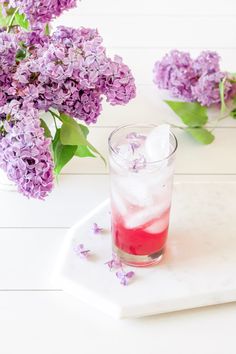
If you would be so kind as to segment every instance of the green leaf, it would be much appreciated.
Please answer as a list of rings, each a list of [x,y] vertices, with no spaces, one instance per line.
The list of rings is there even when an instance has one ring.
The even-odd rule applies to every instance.
[[[46,36],[49,36],[50,34],[50,28],[48,22],[45,27],[45,31],[44,32]]]
[[[73,125],[70,123],[63,123],[61,127],[60,138],[61,143],[64,145],[87,145],[87,141],[79,125]]]
[[[221,113],[224,113],[226,108],[225,100],[224,96],[225,86],[226,77],[224,77],[223,80],[220,81],[219,86],[220,95],[221,107]]]
[[[2,9],[1,7],[0,16],[0,26],[3,27],[7,27],[9,21],[11,17],[12,16],[4,16],[2,13]]]
[[[89,131],[88,128],[82,125],[77,123],[73,118],[63,113],[60,114],[60,119],[63,123],[61,130],[61,140],[62,144],[67,145],[87,145],[87,144],[86,135],[87,137]]]
[[[26,17],[25,14],[21,14],[18,12],[16,12],[14,21],[14,25],[17,25],[24,29],[28,30],[29,28],[29,22]]]
[[[107,165],[107,164],[106,160],[102,154],[90,143],[88,141],[88,146],[90,150],[97,154],[103,161],[105,165],[106,167]]]
[[[91,152],[87,146],[78,146],[76,152],[75,151],[75,156],[83,158],[84,157],[89,157],[96,158],[96,156]]]
[[[234,109],[230,112],[230,116],[235,119],[236,119],[236,108]]]
[[[43,119],[40,119],[41,126],[44,130],[44,133],[45,137],[50,138],[52,138],[51,132],[46,123]]]
[[[87,138],[88,134],[89,134],[89,130],[88,127],[81,124],[78,124],[80,127],[85,137]]]
[[[57,129],[53,142],[52,147],[53,145],[54,161],[54,166],[55,164],[54,170],[57,176],[61,172],[62,168],[73,158],[77,149],[77,146],[67,145],[63,145],[60,140],[60,129]]]
[[[27,53],[28,54],[26,50],[24,49],[19,49],[16,54],[16,61],[19,62],[27,57]]]
[[[214,141],[215,137],[214,136],[211,132],[204,128],[186,128],[185,130],[197,141],[205,145],[210,144]]]
[[[200,127],[206,124],[206,123],[208,119],[207,112],[207,108],[203,106],[196,102],[182,102],[165,100],[165,101],[172,110],[180,117],[184,124],[188,125],[190,127]]]

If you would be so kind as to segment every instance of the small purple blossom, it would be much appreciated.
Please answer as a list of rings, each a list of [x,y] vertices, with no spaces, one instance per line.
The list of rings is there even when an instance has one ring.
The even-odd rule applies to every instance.
[[[75,248],[74,250],[75,252],[80,258],[85,259],[87,258],[90,252],[90,250],[86,249],[85,248],[83,244],[78,244]]]
[[[130,132],[132,133],[127,134],[126,138],[129,142],[129,145],[131,149],[133,154],[134,154],[137,149],[141,147],[146,138],[146,136],[135,132]]]
[[[128,133],[126,137],[126,139],[131,140],[140,140],[144,141],[146,140],[146,136],[142,134],[135,132],[130,132],[132,133]]]
[[[112,255],[112,259],[106,262],[106,263],[104,264],[108,266],[110,270],[122,268],[122,264],[118,257],[114,254]]]
[[[135,273],[132,271],[126,272],[122,269],[117,272],[116,273],[117,278],[120,280],[120,284],[124,286],[128,285],[129,281],[134,277]]]
[[[137,173],[141,170],[145,168],[147,163],[145,158],[144,155],[140,155],[139,157],[134,159],[129,162],[129,169],[134,172]]]
[[[93,223],[92,230],[94,234],[101,234],[103,232],[103,228],[98,226],[98,224],[97,223]]]

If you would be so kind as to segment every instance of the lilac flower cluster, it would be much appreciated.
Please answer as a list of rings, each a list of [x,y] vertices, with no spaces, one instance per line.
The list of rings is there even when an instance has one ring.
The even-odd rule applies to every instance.
[[[49,40],[43,45],[39,45],[31,57],[23,62],[15,70],[13,86],[25,100],[30,96],[38,109],[46,110],[53,107],[74,117],[84,121],[88,124],[96,122],[102,108],[101,104],[103,95],[107,96],[107,101],[113,104],[125,104],[135,96],[135,90],[134,79],[128,67],[117,56],[113,61],[106,56],[105,48],[101,45],[102,39],[96,30],[82,28],[78,29],[59,27]]]
[[[82,28],[76,29],[60,27],[50,36],[44,34],[43,26],[39,25],[29,32],[19,30],[8,33],[4,30],[0,31],[0,136],[0,167],[6,171],[9,178],[16,183],[20,192],[29,197],[44,199],[53,187],[53,163],[49,147],[51,140],[44,137],[43,130],[40,126],[39,112],[54,108],[88,124],[96,122],[102,108],[102,100],[104,96],[112,105],[119,104],[125,104],[135,96],[135,88],[134,79],[128,67],[117,57],[113,60],[107,57],[105,49],[102,45],[102,39],[96,30]],[[25,51],[25,55],[17,61],[17,56]]]
[[[226,77],[227,79],[227,73],[220,71],[219,61],[220,59],[219,55],[215,52],[207,51],[202,52],[195,60],[190,57],[189,53],[174,50],[164,56],[163,60],[155,62],[154,73],[154,81],[159,88],[169,90],[172,95],[189,102],[196,101],[205,106],[209,106],[213,104],[218,104],[220,101],[219,83]],[[226,101],[228,99],[232,96],[233,89],[232,84],[226,80],[224,93]]]
[[[102,100],[104,96],[110,104],[127,104],[135,95],[135,88],[134,79],[128,67],[123,63],[121,58],[117,56],[113,60],[106,55],[106,51],[102,44],[102,39],[97,30],[82,28],[76,29],[64,27],[58,27],[52,35],[48,35],[46,25],[53,19],[64,11],[76,6],[77,0],[0,0],[2,13],[9,16],[10,10],[13,15],[24,13],[30,24],[30,31],[16,27],[12,16],[8,28],[0,28],[0,168],[5,170],[10,180],[16,183],[18,190],[28,197],[44,199],[53,188],[53,160],[51,152],[51,146],[52,141],[44,136],[44,129],[40,127],[40,112],[53,108],[74,118],[82,120],[87,124],[95,123],[102,109]],[[97,233],[102,231],[97,227]]]
[[[60,15],[63,11],[68,10],[76,6],[76,0],[23,0],[25,1],[19,0],[0,0],[0,3],[2,3],[9,8],[18,8],[20,13],[24,13],[29,21],[33,24],[38,23],[48,23],[54,18]]]
[[[44,131],[40,126],[40,120],[38,116],[38,112],[32,105],[21,103],[16,100],[12,100],[0,108],[0,128],[5,128],[0,130],[0,159],[0,166],[7,174],[8,178],[16,184],[19,191],[26,196],[40,199],[44,199],[52,189],[53,185],[53,163],[49,147],[51,140],[44,137]]]

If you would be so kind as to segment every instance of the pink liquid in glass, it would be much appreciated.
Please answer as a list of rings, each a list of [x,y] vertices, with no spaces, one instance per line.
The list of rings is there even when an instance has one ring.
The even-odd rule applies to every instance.
[[[169,207],[161,216],[155,218],[140,226],[135,228],[127,228],[125,224],[125,220],[113,208],[112,227],[113,241],[116,247],[126,253],[134,255],[143,255],[145,256],[155,254],[163,250],[165,245],[168,233],[169,219],[169,215],[170,211]]]

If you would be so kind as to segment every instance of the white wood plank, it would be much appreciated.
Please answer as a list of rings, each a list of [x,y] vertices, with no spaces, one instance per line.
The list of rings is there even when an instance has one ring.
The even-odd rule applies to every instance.
[[[66,232],[66,229],[47,229],[41,228],[37,229],[27,228],[8,228],[4,229],[0,229],[0,290],[11,289],[52,289],[51,278],[52,269],[62,241]]]
[[[71,226],[67,214],[71,214],[72,222],[76,222],[90,210],[99,203],[98,199],[95,195],[92,199],[93,192],[86,189],[87,195],[86,199],[79,198],[81,201],[75,211],[73,203],[60,207],[65,215],[63,221],[53,215],[58,213],[56,206],[53,207],[47,202],[36,209],[28,200],[20,209],[14,200],[11,200],[12,204],[11,209],[5,201],[4,213],[1,209],[0,237],[0,290],[16,289],[21,290],[44,289],[55,289],[55,285],[51,281],[52,270],[59,250],[66,234],[67,229],[44,227],[45,225],[50,226]],[[236,176],[192,176],[183,175],[174,177],[176,182],[231,182],[236,181]],[[103,189],[108,183],[106,176],[102,176],[96,184],[96,189]],[[36,218],[30,215],[36,213],[41,216]],[[8,214],[16,215],[16,211],[18,218],[14,218]],[[9,226],[5,228],[1,228],[3,226]],[[26,214],[31,217],[26,217]]]
[[[148,47],[152,46],[171,47],[230,47],[235,46],[236,35],[234,30],[235,28],[235,16],[206,17],[202,16],[197,17],[193,16],[172,17],[166,16],[87,16],[78,17],[77,12],[71,12],[70,15],[64,14],[62,17],[55,21],[54,26],[58,25],[73,26],[80,26],[98,28],[100,33],[103,37],[105,46],[113,46],[130,47],[137,46]],[[221,29],[227,29],[227,33]]]
[[[181,15],[206,15],[204,16],[222,15],[226,14],[231,15],[236,13],[235,1],[231,0],[226,0],[226,2],[215,2],[213,7],[211,0],[199,0],[196,7],[192,2],[187,0],[180,0],[177,2],[174,0],[161,1],[157,2],[156,0],[148,0],[144,2],[140,0],[118,0],[102,0],[98,1],[94,0],[87,0],[80,3],[78,1],[78,6],[77,10],[73,10],[81,17],[87,14],[100,15],[105,15],[103,14],[111,15],[115,14],[124,15],[130,14],[135,15],[168,15],[176,16]]]
[[[223,174],[236,173],[236,128],[217,128],[214,132],[216,138],[214,143],[206,146],[196,142],[184,132],[179,130],[173,129],[176,135],[179,143],[176,162],[176,173],[201,173],[210,174],[214,173],[219,174]],[[85,158],[87,159],[73,159],[63,171],[65,173],[103,173],[108,171],[103,162],[99,159]],[[114,128],[103,128],[95,127],[90,129],[90,139],[97,148],[107,157],[107,146],[108,136]]]
[[[23,354],[63,354],[67,353],[74,354],[80,353],[87,354],[101,353],[105,354],[134,353],[153,352],[153,348],[158,347],[158,352],[165,354],[189,354],[197,354],[201,352],[211,354],[235,354],[236,303],[231,304],[144,318],[139,320],[116,321],[107,316],[95,311],[62,292],[47,293],[43,292],[0,293],[0,324],[1,340],[0,345],[1,353],[8,354],[18,353]]]
[[[163,100],[168,99],[175,100],[175,98],[168,96],[166,92],[158,90],[154,84],[144,85],[137,85],[137,97],[124,106],[112,106],[104,100],[103,105],[103,110],[97,122],[96,126],[109,126],[130,124],[147,122],[157,124],[161,122],[166,121],[179,125],[183,125],[178,117],[167,105]],[[221,121],[218,125],[220,127],[236,127],[236,120],[231,117]],[[215,119],[220,116],[220,112],[216,112],[213,117],[210,112],[209,126],[215,126]]]
[[[60,178],[60,182],[51,194],[46,201],[30,200],[15,192],[0,192],[0,227],[10,227],[39,226],[70,227],[76,220],[105,199],[108,195],[108,189],[107,176],[92,176],[88,178],[88,176],[64,176]]]

